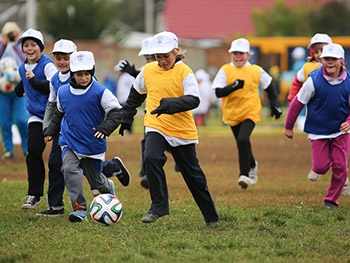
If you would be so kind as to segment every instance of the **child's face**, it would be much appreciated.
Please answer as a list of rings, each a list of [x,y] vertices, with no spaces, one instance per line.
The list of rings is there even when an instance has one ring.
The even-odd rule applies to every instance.
[[[233,64],[237,67],[243,67],[250,57],[250,54],[247,52],[241,52],[235,51],[230,53],[231,55],[231,60]]]
[[[92,75],[87,71],[78,71],[73,73],[73,77],[78,85],[85,87],[86,86],[89,84],[92,78]]]
[[[311,47],[313,51],[315,60],[317,62],[321,62],[321,61],[320,57],[322,53],[323,47],[326,44],[316,44]]]
[[[158,63],[165,71],[170,70],[174,64],[176,59],[176,55],[172,52],[168,52],[170,53],[162,54],[156,54],[155,56]]]
[[[57,52],[58,53],[54,53],[53,56],[55,63],[58,69],[62,73],[66,73],[69,71],[70,67],[70,54]]]
[[[338,77],[341,69],[342,65],[341,59],[329,57],[325,57],[321,59],[323,64],[324,68],[329,75],[334,78]]]
[[[23,42],[23,51],[25,54],[28,60],[29,64],[35,64],[39,60],[41,56],[41,52],[40,48],[35,41],[31,39],[28,39]]]

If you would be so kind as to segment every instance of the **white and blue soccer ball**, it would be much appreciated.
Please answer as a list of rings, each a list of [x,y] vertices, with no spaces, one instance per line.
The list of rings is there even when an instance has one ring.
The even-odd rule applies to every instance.
[[[114,224],[118,222],[121,218],[123,213],[123,207],[121,202],[116,196],[109,194],[100,194],[93,199],[90,205],[90,213],[91,217],[94,221],[95,222],[101,224],[105,226],[109,226]]]

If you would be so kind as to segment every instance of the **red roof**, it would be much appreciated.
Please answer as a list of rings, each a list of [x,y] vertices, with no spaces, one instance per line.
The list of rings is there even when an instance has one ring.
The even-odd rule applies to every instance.
[[[173,32],[180,38],[201,39],[205,38],[214,39],[223,39],[223,40],[235,38],[237,33],[244,36],[254,35],[255,31],[251,13],[255,10],[262,10],[266,8],[272,8],[276,0],[187,0],[166,0],[163,11],[165,25],[165,29]],[[286,2],[292,5],[300,2],[302,0],[286,0]],[[328,2],[332,0],[323,0],[323,2]]]

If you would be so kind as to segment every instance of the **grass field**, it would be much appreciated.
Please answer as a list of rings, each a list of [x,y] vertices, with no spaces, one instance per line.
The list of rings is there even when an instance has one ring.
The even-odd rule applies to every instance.
[[[309,182],[306,176],[310,169],[310,146],[305,134],[297,133],[294,141],[287,140],[282,133],[283,119],[276,122],[265,116],[261,125],[256,128],[251,138],[254,154],[259,164],[259,181],[256,185],[242,191],[237,184],[238,172],[237,152],[233,137],[228,127],[222,125],[218,116],[213,112],[207,126],[198,128],[200,143],[197,147],[198,156],[202,167],[207,176],[208,184],[221,219],[220,226],[212,228],[207,227],[180,174],[175,172],[173,159],[169,154],[166,169],[170,199],[170,215],[161,218],[153,224],[142,224],[141,218],[148,210],[150,203],[148,192],[140,186],[138,176],[140,161],[140,141],[142,137],[142,127],[140,118],[136,119],[134,133],[123,137],[116,133],[108,139],[108,158],[120,155],[132,174],[132,181],[129,187],[122,187],[115,177],[116,192],[124,207],[124,213],[120,222],[110,227],[103,227],[95,223],[89,218],[88,222],[74,224],[69,222],[67,216],[71,209],[69,198],[65,192],[65,216],[54,218],[36,217],[36,212],[48,208],[44,198],[38,208],[34,211],[21,210],[22,198],[26,195],[27,185],[24,159],[18,146],[13,160],[0,162],[0,209],[1,213],[0,234],[0,263],[11,262],[39,263],[44,262],[197,262],[329,262],[336,263],[350,262],[350,196],[340,196],[340,208],[337,212],[325,209],[322,201],[327,189],[330,178],[330,172],[316,182]],[[92,196],[84,180],[87,200],[91,202]],[[44,153],[47,161],[50,144]]]

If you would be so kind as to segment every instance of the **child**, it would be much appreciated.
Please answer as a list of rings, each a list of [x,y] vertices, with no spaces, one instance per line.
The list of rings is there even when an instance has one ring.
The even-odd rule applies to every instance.
[[[74,42],[65,39],[61,39],[54,44],[54,49],[50,52],[53,56],[55,63],[59,70],[56,73],[52,78],[50,84],[50,93],[44,117],[43,132],[48,127],[49,123],[53,116],[57,107],[57,91],[62,86],[70,83],[70,57],[71,53],[76,52],[77,48]],[[64,177],[61,171],[62,160],[61,159],[61,149],[58,143],[58,135],[53,137],[52,144],[52,148],[50,154],[48,166],[49,166],[49,187],[47,195],[48,205],[49,203],[49,208],[36,214],[40,216],[58,216],[64,214],[63,194],[65,185],[64,184]],[[130,176],[126,168],[126,167],[119,168],[123,163],[119,157],[115,157],[112,161],[105,161],[103,167],[103,173],[108,177],[116,175],[122,183],[128,185],[130,181]],[[124,175],[120,170],[126,171]],[[96,195],[98,193],[92,192]]]
[[[143,216],[141,222],[146,223],[154,222],[160,217],[169,214],[169,200],[165,174],[163,167],[167,159],[164,153],[169,148],[172,155],[208,226],[218,224],[219,217],[207,186],[206,178],[199,164],[196,154],[195,145],[198,141],[197,132],[191,110],[199,105],[199,95],[198,84],[192,71],[182,60],[184,56],[178,47],[178,40],[176,34],[169,32],[160,32],[153,37],[152,46],[148,53],[155,54],[156,61],[146,64],[138,75],[128,97],[126,104],[123,108],[123,116],[119,133],[123,136],[124,132],[132,124],[134,116],[137,112],[136,108],[140,106],[146,98],[146,113],[144,118],[145,134],[144,166],[147,177],[152,203],[148,213]]]
[[[257,174],[258,164],[253,155],[251,147],[250,136],[256,124],[260,122],[260,116],[262,107],[259,92],[259,84],[267,92],[270,104],[271,111],[271,115],[278,119],[282,114],[272,82],[272,77],[259,66],[252,64],[248,61],[252,54],[248,40],[240,38],[232,41],[229,51],[231,58],[231,62],[222,66],[214,79],[212,87],[215,89],[215,93],[218,98],[222,98],[222,120],[229,125],[236,140],[239,158],[239,168],[240,170],[238,183],[244,190],[250,185],[256,184],[258,178]]]
[[[308,77],[309,73],[318,68],[322,65],[320,58],[322,52],[322,48],[326,45],[332,43],[332,40],[327,34],[317,33],[311,38],[308,48],[310,49],[310,56],[307,62],[303,65],[301,69],[299,69],[295,75],[292,85],[287,98],[290,102],[294,98],[299,91],[302,85]],[[299,130],[303,130],[306,114],[306,108],[305,106],[297,120],[297,125]]]
[[[312,154],[312,169],[309,174],[324,174],[332,167],[332,175],[330,184],[326,195],[324,198],[325,207],[329,209],[338,209],[339,203],[337,201],[342,192],[343,187],[348,175],[348,161],[350,137],[349,133],[350,129],[350,104],[349,100],[350,96],[350,84],[349,71],[345,69],[344,54],[344,50],[340,44],[330,44],[323,47],[321,58],[323,66],[310,73],[309,77],[305,82],[297,95],[292,101],[289,108],[286,120],[284,133],[287,138],[292,139],[294,134],[293,127],[298,115],[306,104],[308,108],[304,130],[309,134],[308,137],[310,139]]]
[[[154,62],[156,60],[154,54],[150,54],[149,51],[150,48],[152,43],[153,37],[149,37],[144,39],[141,43],[141,49],[138,54],[138,56],[144,56],[146,63]],[[118,63],[114,68],[115,71],[120,71],[126,73],[135,78],[140,72],[140,70],[136,70],[134,65],[130,65],[130,63],[126,60],[122,60],[118,62]],[[148,186],[147,176],[144,170],[143,160],[145,139],[143,138],[141,141],[141,168],[139,174],[141,178],[140,182],[141,186],[146,189],[150,188]]]
[[[57,109],[55,115],[45,133],[45,142],[50,141],[54,135],[58,134],[60,128],[59,143],[62,150],[62,170],[64,177],[66,186],[74,211],[69,214],[69,221],[74,222],[80,222],[87,217],[86,211],[87,207],[86,201],[83,190],[82,179],[83,175],[85,175],[90,185],[91,189],[96,189],[100,193],[110,193],[114,195],[114,183],[101,173],[106,150],[106,138],[118,127],[121,114],[121,106],[116,98],[111,91],[96,81],[94,77],[95,67],[95,63],[93,53],[88,51],[79,51],[71,54],[70,59],[70,66],[71,78],[70,83],[60,87],[57,94]]]
[[[16,86],[15,91],[18,97],[26,96],[27,111],[29,112],[28,127],[28,154],[26,159],[28,178],[28,195],[25,202],[22,206],[23,209],[34,209],[40,202],[40,197],[43,196],[45,173],[45,167],[42,155],[45,148],[44,138],[42,130],[44,115],[49,93],[49,81],[57,70],[52,60],[47,56],[42,53],[44,49],[44,41],[41,32],[33,29],[27,29],[18,40],[22,47],[22,49],[26,56],[25,62],[20,66],[19,71],[21,78],[21,82]]]
[[[70,78],[69,64],[70,60],[70,54],[77,51],[76,45],[70,40],[62,39],[54,43],[54,49],[50,52],[56,65],[58,70],[51,79],[50,84],[50,93],[44,117],[43,130],[44,134],[48,125],[54,114],[56,107],[56,97],[58,88],[65,84],[69,84]],[[47,201],[49,205],[49,209],[37,213],[37,215],[48,216],[58,216],[64,214],[63,194],[65,185],[63,175],[61,171],[61,167],[62,163],[61,158],[61,150],[58,144],[58,136],[54,136],[48,163],[49,171],[49,186],[47,194]]]
[[[332,39],[326,34],[320,33],[316,33],[311,39],[308,47],[310,50],[310,56],[308,60],[296,74],[293,81],[291,88],[288,95],[288,101],[292,101],[299,91],[302,85],[308,77],[309,73],[318,68],[322,66],[322,63],[320,59],[322,52],[323,47],[328,44],[332,43]]]

